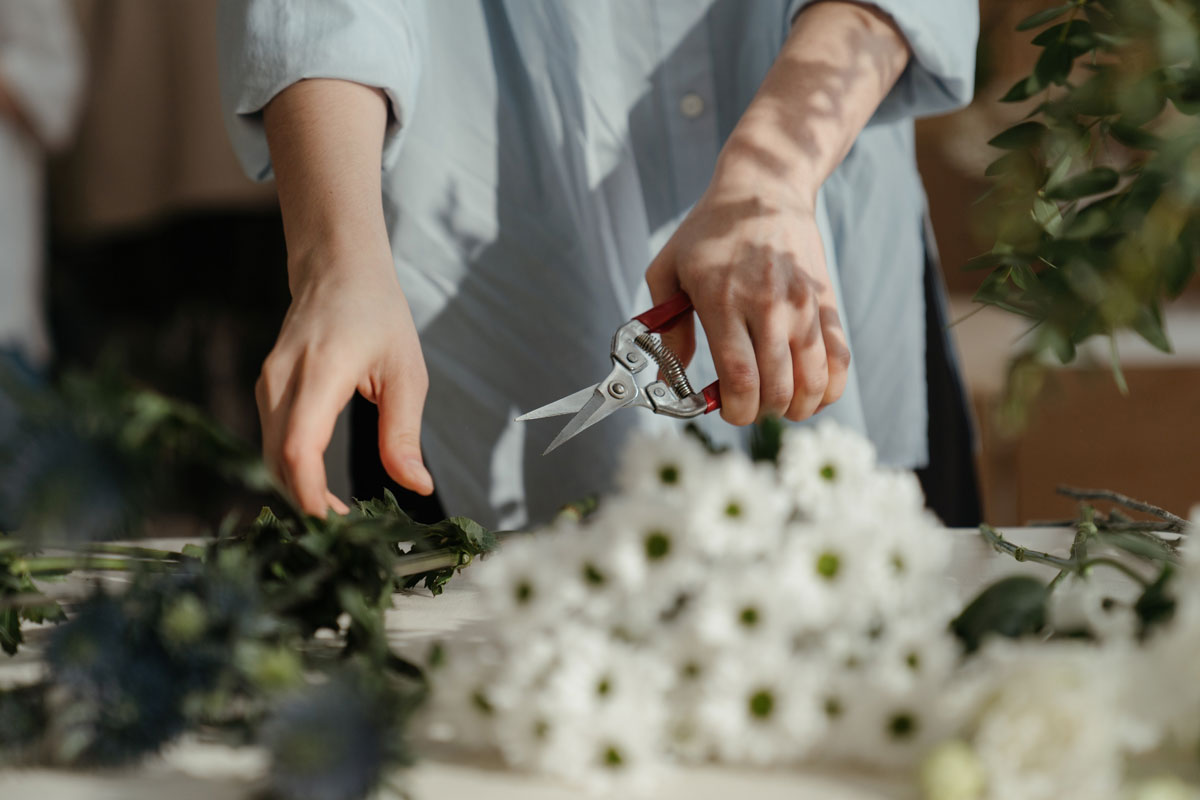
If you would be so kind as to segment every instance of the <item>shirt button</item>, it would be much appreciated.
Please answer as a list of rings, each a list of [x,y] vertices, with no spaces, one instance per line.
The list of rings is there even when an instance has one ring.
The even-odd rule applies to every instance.
[[[698,94],[694,92],[688,92],[681,97],[680,104],[680,111],[685,118],[694,119],[700,116],[705,111],[705,104],[703,98]]]

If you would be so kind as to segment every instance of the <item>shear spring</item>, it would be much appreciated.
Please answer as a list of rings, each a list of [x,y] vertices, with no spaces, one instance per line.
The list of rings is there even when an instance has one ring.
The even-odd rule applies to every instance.
[[[674,351],[648,333],[642,333],[635,338],[635,342],[658,366],[662,372],[665,380],[680,398],[685,398],[695,393],[687,377],[684,366]]]

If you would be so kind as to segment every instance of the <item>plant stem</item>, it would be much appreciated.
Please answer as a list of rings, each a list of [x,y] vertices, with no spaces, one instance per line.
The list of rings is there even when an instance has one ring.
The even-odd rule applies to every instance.
[[[1131,509],[1156,516],[1175,526],[1168,532],[1183,532],[1190,526],[1188,521],[1164,509],[1145,502],[1134,499],[1119,493],[1107,490],[1082,489],[1065,486],[1059,486],[1056,491],[1060,494],[1079,500],[1106,500],[1126,507]]]
[[[177,551],[164,550],[134,545],[127,545],[104,542],[94,542],[81,546],[80,551],[88,553],[102,553],[114,555],[120,555],[147,560],[164,561],[186,561],[188,557]]]
[[[995,549],[1011,556],[1019,562],[1029,561],[1057,567],[1063,570],[1076,571],[1077,563],[1068,558],[1056,556],[1015,544],[1004,539],[1002,535],[991,526],[983,523],[979,528],[984,538]]]
[[[103,571],[127,571],[147,565],[147,562],[121,558],[99,558],[84,556],[80,557],[64,556],[48,556],[25,559],[24,564],[29,574],[36,576],[58,575],[80,570]]]
[[[1097,557],[1084,561],[1078,565],[1080,572],[1096,565],[1107,566],[1119,570],[1137,582],[1144,588],[1150,586],[1150,581],[1129,566],[1115,559],[1106,557]]]

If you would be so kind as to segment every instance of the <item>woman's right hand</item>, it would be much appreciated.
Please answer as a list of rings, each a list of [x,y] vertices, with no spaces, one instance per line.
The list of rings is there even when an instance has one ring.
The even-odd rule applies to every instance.
[[[265,462],[305,512],[323,517],[330,508],[344,514],[348,507],[328,490],[323,454],[329,444],[338,415],[356,391],[379,407],[379,452],[386,471],[398,483],[423,495],[433,492],[433,481],[421,458],[420,427],[428,380],[420,344],[409,308],[398,283],[385,241],[382,248],[355,247],[351,253],[315,252],[303,256],[308,262],[289,265],[294,295],[275,346],[266,359],[256,387]]]
[[[423,495],[433,492],[433,482],[421,459],[419,433],[428,377],[411,313],[396,277],[382,206],[380,157],[388,116],[387,99],[379,89],[341,80],[305,79],[284,89],[264,108],[263,121],[276,176],[288,253],[288,274],[293,299],[275,346],[264,363],[256,391],[263,433],[264,459],[304,511],[319,516],[349,509],[328,490],[323,458],[339,414],[356,391],[380,407],[379,446],[383,467],[396,482]]]

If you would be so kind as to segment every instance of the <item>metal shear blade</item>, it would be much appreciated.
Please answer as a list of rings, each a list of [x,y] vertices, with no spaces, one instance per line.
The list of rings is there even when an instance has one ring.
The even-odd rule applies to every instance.
[[[576,413],[584,406],[597,390],[597,386],[593,384],[570,395],[531,411],[517,417],[515,421],[526,421]]]
[[[632,373],[620,364],[615,364],[613,369],[604,380],[591,389],[591,395],[577,412],[550,444],[543,454],[547,454],[578,434],[620,409],[633,405],[649,405],[644,399]],[[582,394],[578,393],[560,401],[564,406]]]

